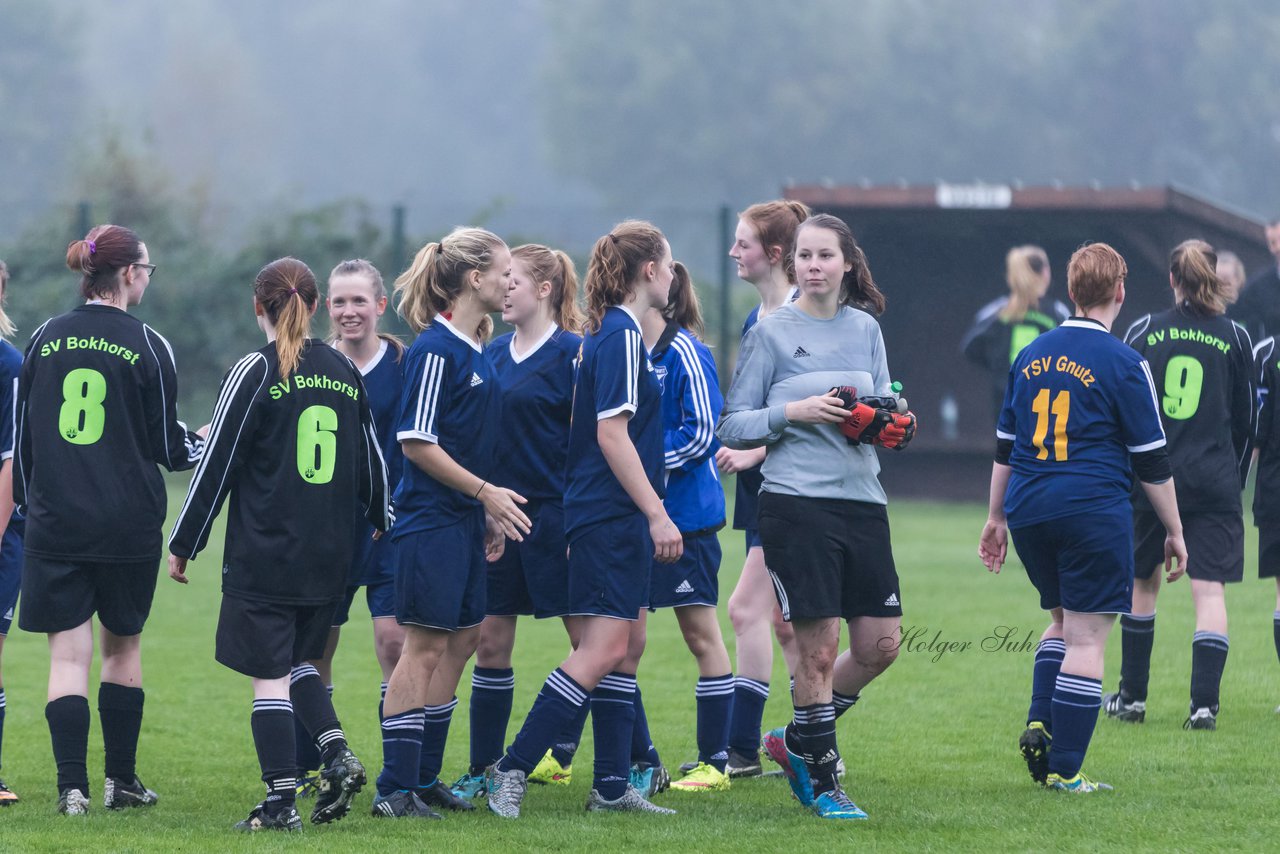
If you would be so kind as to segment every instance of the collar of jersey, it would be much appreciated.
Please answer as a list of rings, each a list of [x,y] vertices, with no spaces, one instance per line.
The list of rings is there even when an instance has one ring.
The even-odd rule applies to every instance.
[[[624,312],[631,320],[638,331],[643,331],[638,317],[628,308],[624,305],[613,306]]]
[[[439,323],[445,328],[467,344],[478,353],[483,352],[481,345],[471,338],[461,332],[455,327],[442,314],[437,314],[433,320],[433,323]]]
[[[552,323],[540,339],[528,350],[522,355],[518,354],[515,348],[514,344],[516,337],[513,332],[509,342],[509,351],[512,359],[517,365],[533,355],[550,339],[559,328],[557,324]]]
[[[389,345],[385,339],[381,339],[379,349],[377,353],[360,371],[362,376],[367,376],[380,362],[386,353]]]
[[[1098,321],[1089,318],[1077,317],[1074,316],[1062,322],[1061,327],[1087,329],[1109,333],[1106,327]]]

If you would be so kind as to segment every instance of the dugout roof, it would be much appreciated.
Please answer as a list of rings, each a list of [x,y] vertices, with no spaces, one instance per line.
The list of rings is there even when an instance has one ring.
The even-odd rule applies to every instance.
[[[1124,256],[1129,268],[1128,299],[1116,325],[1119,333],[1140,314],[1167,307],[1171,301],[1167,273],[1167,255],[1178,242],[1195,237],[1240,255],[1250,275],[1272,261],[1265,244],[1264,222],[1174,187],[1105,188],[1097,187],[1028,187],[988,184],[924,186],[798,185],[785,189],[785,196],[846,220],[865,251],[874,277],[888,298],[888,310],[881,319],[892,375],[904,383],[904,393],[922,421],[916,445],[922,459],[940,454],[981,454],[989,461],[994,439],[986,377],[963,358],[958,347],[978,308],[1005,293],[1004,258],[1010,247],[1030,243],[1042,246],[1050,256],[1053,278],[1048,297],[1066,302],[1066,265],[1072,251],[1087,241],[1107,241]],[[942,430],[942,402],[947,395],[957,402],[955,434]],[[893,480],[893,465],[884,473]]]

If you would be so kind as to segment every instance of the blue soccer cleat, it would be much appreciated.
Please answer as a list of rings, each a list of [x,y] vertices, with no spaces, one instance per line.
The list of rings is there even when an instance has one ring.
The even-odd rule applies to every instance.
[[[780,727],[768,732],[763,739],[763,748],[773,761],[777,763],[788,780],[795,798],[804,806],[808,807],[814,804],[813,786],[807,766],[802,757],[793,753],[787,748],[785,740],[785,727]]]
[[[855,804],[840,787],[818,795],[811,805],[810,809],[821,818],[839,820],[868,820],[867,814]]]

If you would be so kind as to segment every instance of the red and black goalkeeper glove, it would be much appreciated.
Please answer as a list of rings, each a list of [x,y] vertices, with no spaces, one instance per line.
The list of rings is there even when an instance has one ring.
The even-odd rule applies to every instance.
[[[917,423],[916,416],[909,411],[904,414],[889,413],[890,421],[881,428],[873,439],[873,443],[888,448],[901,451],[910,442],[916,433]]]
[[[851,386],[842,386],[829,389],[828,396],[840,398],[842,407],[850,410],[851,414],[838,426],[849,444],[871,444],[884,427],[890,423],[890,412],[872,406],[859,399],[856,388]]]

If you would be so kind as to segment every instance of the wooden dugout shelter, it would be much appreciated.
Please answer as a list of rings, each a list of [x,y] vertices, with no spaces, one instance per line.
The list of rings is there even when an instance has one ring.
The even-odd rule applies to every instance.
[[[1083,243],[1102,240],[1122,253],[1129,268],[1126,303],[1114,330],[1119,335],[1136,317],[1171,305],[1167,268],[1168,252],[1182,240],[1201,237],[1218,249],[1237,253],[1250,275],[1274,261],[1266,249],[1264,223],[1176,188],[1022,187],[994,184],[941,184],[925,186],[866,186],[796,185],[785,189],[785,196],[847,221],[867,255],[872,274],[889,301],[881,319],[891,371],[920,420],[921,430],[912,447],[901,455],[882,452],[883,479],[891,495],[985,500],[995,435],[986,376],[960,353],[960,343],[979,308],[1007,292],[1003,269],[1007,250],[1019,244],[1037,244],[1049,254],[1053,278],[1048,297],[1067,303],[1066,268],[1071,253]]]

